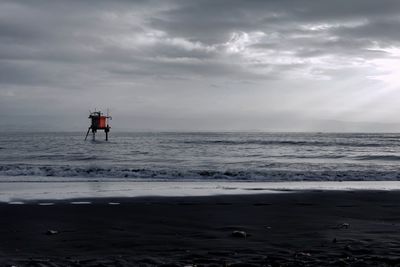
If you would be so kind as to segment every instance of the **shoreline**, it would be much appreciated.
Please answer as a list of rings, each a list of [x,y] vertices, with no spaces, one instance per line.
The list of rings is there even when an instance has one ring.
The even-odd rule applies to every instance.
[[[188,196],[112,198],[88,198],[56,200],[54,205],[38,205],[39,201],[31,201],[21,205],[0,204],[0,265],[32,266],[207,266],[393,266],[400,263],[400,191],[385,191],[379,190],[315,191],[294,191],[287,194],[264,194],[197,196]]]
[[[111,181],[103,182],[99,181],[81,182],[72,181],[68,182],[6,182],[0,182],[0,202],[8,202],[40,200],[54,200],[88,198],[117,198],[140,197],[175,197],[184,196],[188,197],[203,196],[226,195],[237,195],[268,194],[311,191],[358,191],[362,190],[387,191],[400,191],[400,181],[345,181],[341,182],[333,181],[322,181],[313,182],[309,181],[295,182],[268,182],[246,181],[150,181]]]

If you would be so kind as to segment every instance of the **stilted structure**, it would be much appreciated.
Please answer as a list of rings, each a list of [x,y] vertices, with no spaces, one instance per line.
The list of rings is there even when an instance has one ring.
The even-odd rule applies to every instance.
[[[113,119],[108,115],[108,111],[106,116],[100,111],[96,111],[94,112],[90,112],[90,114],[88,118],[91,119],[91,124],[89,128],[88,129],[85,139],[86,141],[90,131],[92,131],[93,141],[95,140],[95,135],[98,129],[99,130],[104,130],[106,135],[106,141],[108,141],[108,134],[110,130],[111,127],[109,125],[107,121]]]

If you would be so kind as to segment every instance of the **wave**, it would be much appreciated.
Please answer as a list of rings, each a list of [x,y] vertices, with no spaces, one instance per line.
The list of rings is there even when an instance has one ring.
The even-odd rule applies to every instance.
[[[367,155],[365,156],[359,156],[355,157],[355,159],[360,160],[371,160],[392,161],[396,161],[400,160],[400,156],[398,155]]]
[[[143,168],[106,167],[82,166],[47,166],[25,165],[2,165],[0,168],[0,177],[45,177],[57,179],[61,177],[78,178],[103,178],[108,179],[117,178],[128,179],[133,178],[147,180],[225,180],[238,181],[242,180],[251,181],[361,181],[384,180],[400,180],[400,171],[387,171],[367,170],[351,171],[347,170],[339,171],[297,171],[275,170],[226,170],[222,171],[212,170],[193,170],[163,169],[155,170]]]
[[[381,147],[386,145],[385,143],[381,143],[365,142],[361,143],[351,142],[345,142],[323,141],[304,141],[282,140],[244,140],[246,141],[238,140],[192,140],[182,142],[186,144],[207,145],[269,145],[304,146],[334,146],[357,147]]]
[[[34,155],[30,156],[31,159],[46,160],[46,159],[51,160],[58,160],[69,161],[67,160],[74,161],[90,161],[99,159],[99,157],[94,155],[70,155],[58,154],[60,155],[52,154],[45,154],[43,155]],[[108,158],[106,157],[102,157],[103,160]]]

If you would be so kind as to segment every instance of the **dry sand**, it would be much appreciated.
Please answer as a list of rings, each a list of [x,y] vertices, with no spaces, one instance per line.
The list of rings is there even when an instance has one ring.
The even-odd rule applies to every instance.
[[[400,191],[305,191],[276,194],[236,195],[197,197],[159,197],[108,199],[40,200],[41,205],[34,201],[20,205],[0,204],[0,266],[211,266],[400,266]],[[231,235],[235,231],[244,231],[238,233]]]

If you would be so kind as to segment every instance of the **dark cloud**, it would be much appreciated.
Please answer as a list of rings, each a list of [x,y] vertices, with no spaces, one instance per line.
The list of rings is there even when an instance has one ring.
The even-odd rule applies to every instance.
[[[392,18],[390,17],[375,18],[377,19],[367,21],[366,23],[358,26],[350,26],[337,28],[333,33],[334,33],[345,38],[359,40],[366,42],[374,41],[384,46],[398,45],[400,40],[400,34],[398,30],[400,25],[400,18],[398,15]]]
[[[3,10],[0,14],[0,37],[3,41],[0,51],[0,58],[8,60],[34,60],[38,62],[38,68],[47,61],[55,61],[67,64],[91,64],[95,67],[104,63],[110,62],[133,65],[132,70],[144,62],[154,71],[169,72],[175,69],[178,75],[184,68],[184,76],[192,69],[197,76],[201,71],[228,74],[231,68],[233,76],[244,69],[243,74],[250,73],[252,66],[259,68],[259,63],[273,65],[273,60],[268,60],[269,54],[284,55],[292,54],[293,62],[287,63],[297,65],[304,59],[329,55],[336,55],[360,57],[381,57],[386,53],[371,47],[380,45],[386,47],[397,43],[399,35],[397,30],[399,21],[395,19],[400,4],[396,1],[366,1],[362,0],[326,2],[301,0],[297,1],[205,1],[112,1],[95,1],[44,1],[35,2],[17,1],[6,1],[2,3]],[[226,53],[229,48],[228,42],[235,33],[240,33],[232,45],[242,46],[236,54],[243,54],[247,49],[247,57],[243,60]],[[263,37],[252,37],[253,32],[264,33]],[[156,68],[147,62],[157,62],[158,59],[160,68]],[[278,61],[277,68],[283,65]],[[163,71],[162,67],[169,68]]]

